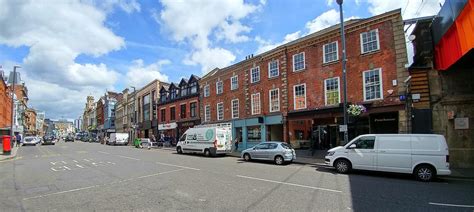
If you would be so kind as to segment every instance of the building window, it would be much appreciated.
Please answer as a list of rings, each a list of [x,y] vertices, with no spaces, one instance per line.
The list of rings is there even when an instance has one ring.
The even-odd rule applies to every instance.
[[[197,92],[197,82],[194,82],[190,83],[189,87],[190,89],[190,94],[196,94]]]
[[[182,104],[181,106],[180,104],[180,118],[182,119],[186,118],[186,104]]]
[[[251,71],[251,83],[255,83],[260,81],[260,71],[259,66],[252,68]]]
[[[217,81],[216,84],[216,94],[220,94],[223,93],[223,82],[221,81]]]
[[[166,120],[166,109],[162,109],[160,110],[161,112],[161,122],[165,122]]]
[[[260,97],[260,93],[256,93],[251,95],[251,114],[253,115],[262,113],[261,112]]]
[[[143,97],[143,120],[145,121],[150,120],[150,94],[147,94],[147,95]]]
[[[186,86],[182,86],[180,90],[181,90],[181,96],[187,96],[188,94],[188,88]]]
[[[293,55],[293,72],[300,71],[305,69],[305,54],[306,53],[303,52]]]
[[[207,122],[211,121],[211,110],[210,105],[206,105],[205,108],[204,121]]]
[[[279,93],[279,89],[277,88],[269,91],[269,99],[270,105],[269,103],[270,108],[270,112],[276,112],[280,110]]]
[[[190,102],[190,114],[191,118],[197,117],[196,116],[197,103],[196,102],[192,102],[191,104]]]
[[[204,88],[204,97],[209,97],[210,95],[210,86],[209,85],[205,85]]]
[[[327,63],[339,60],[338,59],[338,44],[336,41],[331,43],[323,45],[323,62],[326,63]]]
[[[340,85],[339,78],[337,77],[333,78],[327,79],[324,81],[325,91],[325,104],[328,105],[335,105],[340,103],[340,90],[339,92]]]
[[[370,52],[379,50],[380,46],[379,47],[379,42],[378,29],[374,29],[376,30],[373,30],[366,32],[360,34],[361,52],[362,54]]]
[[[363,73],[363,79],[364,101],[368,101],[373,100],[382,99],[382,81],[381,70],[380,68],[378,69],[371,70],[365,71]]]
[[[278,60],[272,60],[272,61],[268,63],[268,77],[271,78],[279,76],[279,69]]]
[[[231,101],[232,111],[232,119],[240,118],[239,117],[239,99],[234,99]]]
[[[238,77],[237,75],[232,77],[231,78],[231,90],[239,89],[238,88]]]
[[[172,100],[177,98],[177,89],[172,89],[170,92],[170,99]]]
[[[161,102],[165,102],[167,98],[167,93],[168,92],[164,91],[160,94],[160,100]]]
[[[175,107],[171,107],[170,110],[170,120],[173,121],[174,121],[176,117],[175,118],[176,112]]]
[[[306,86],[305,84],[301,84],[299,85],[295,85],[294,88],[294,106],[295,110],[301,109],[305,109],[306,107],[306,94],[305,89],[306,91]]]
[[[222,102],[221,103],[217,103],[217,120],[223,120],[224,118],[224,106]]]

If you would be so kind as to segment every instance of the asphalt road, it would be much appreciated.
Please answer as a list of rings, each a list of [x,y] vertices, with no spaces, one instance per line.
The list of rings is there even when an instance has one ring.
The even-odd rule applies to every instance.
[[[474,211],[474,180],[441,179],[430,183],[415,182],[410,176],[393,174],[366,172],[358,172],[348,175],[337,174],[331,169],[318,166],[294,164],[283,166],[277,166],[270,163],[252,162],[245,162],[233,157],[208,158],[195,155],[179,155],[172,151],[136,149],[128,146],[111,146],[77,141],[73,143],[61,142],[54,146],[29,146],[20,148],[16,159],[0,162],[0,211],[98,211],[113,210],[128,211],[132,210],[147,211],[336,211]]]

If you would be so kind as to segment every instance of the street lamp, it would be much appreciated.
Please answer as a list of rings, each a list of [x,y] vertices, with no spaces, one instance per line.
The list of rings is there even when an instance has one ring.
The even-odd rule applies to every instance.
[[[13,138],[14,134],[13,129],[14,123],[14,100],[15,92],[16,74],[16,70],[17,68],[21,68],[20,66],[16,66],[15,64],[13,72],[12,89],[11,104],[11,129],[10,133]]]
[[[345,128],[344,135],[344,144],[348,144],[348,127],[347,102],[347,89],[346,68],[346,53],[345,36],[344,29],[343,12],[342,3],[343,5],[343,0],[336,0],[337,4],[339,5],[340,15],[340,30],[342,46],[342,60],[343,80],[343,96],[344,96],[343,100],[343,104],[344,124]]]
[[[133,118],[132,127],[133,131],[132,136],[132,142],[135,139],[136,129],[137,128],[136,123],[137,123],[136,120],[136,107],[135,103],[136,97],[136,87],[134,86],[130,86],[133,90],[133,116],[132,114]]]

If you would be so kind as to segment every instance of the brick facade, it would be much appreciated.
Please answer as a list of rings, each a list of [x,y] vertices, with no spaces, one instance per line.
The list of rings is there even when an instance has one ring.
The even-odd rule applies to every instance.
[[[5,83],[3,79],[1,79],[0,86],[0,102],[2,102],[2,104],[0,104],[0,129],[8,128],[11,126],[12,104],[10,93],[11,93],[8,87]]]

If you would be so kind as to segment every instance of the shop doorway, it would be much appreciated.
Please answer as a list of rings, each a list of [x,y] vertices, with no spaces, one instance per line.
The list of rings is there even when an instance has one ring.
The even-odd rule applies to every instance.
[[[267,135],[266,140],[269,141],[283,141],[283,125],[277,124],[279,125],[267,125]]]

